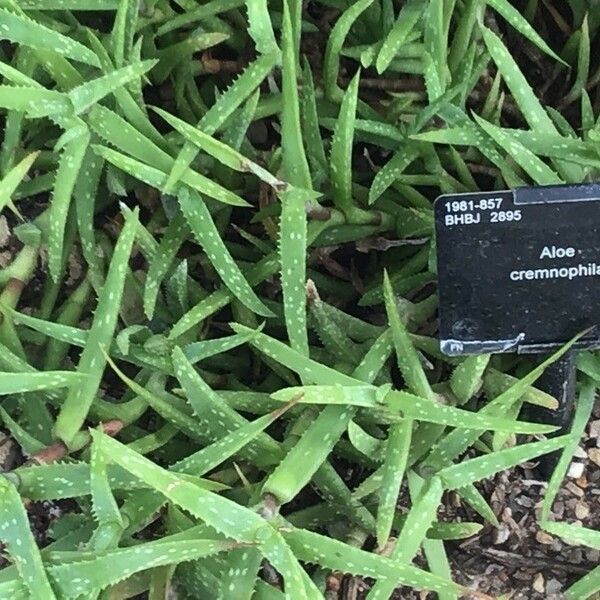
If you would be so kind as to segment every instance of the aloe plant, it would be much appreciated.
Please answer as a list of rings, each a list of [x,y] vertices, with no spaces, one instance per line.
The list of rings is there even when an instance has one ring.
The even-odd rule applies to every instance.
[[[493,527],[498,519],[477,483],[554,450],[561,455],[542,504],[540,525],[551,535],[596,549],[597,532],[552,520],[552,506],[590,414],[600,373],[595,351],[579,356],[579,402],[570,433],[553,438],[554,427],[517,418],[522,402],[556,409],[558,401],[534,386],[546,367],[570,348],[570,343],[538,365],[525,356],[451,358],[441,353],[436,332],[436,273],[432,202],[437,194],[595,180],[600,170],[597,88],[600,72],[593,50],[600,23],[598,8],[530,2],[524,11],[509,1],[380,0],[304,2],[149,0],[0,0],[0,112],[5,125],[0,147],[0,207],[17,250],[0,269],[0,419],[29,460],[0,476],[0,537],[8,559],[0,580],[1,598],[164,598],[176,587],[182,598],[330,598],[327,582],[342,573],[373,580],[367,598],[389,598],[399,586],[434,592],[440,599],[488,595],[453,581],[450,540],[465,539],[481,531],[482,522],[444,522],[437,512],[448,490]],[[41,545],[28,521],[29,502],[67,500],[75,508],[52,525],[53,542]],[[566,590],[569,598],[586,598],[600,590],[597,568]]]

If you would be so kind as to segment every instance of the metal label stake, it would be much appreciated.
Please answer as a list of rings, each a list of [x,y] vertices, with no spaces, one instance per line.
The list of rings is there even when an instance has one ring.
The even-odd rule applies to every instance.
[[[559,407],[555,410],[550,410],[540,406],[530,405],[523,412],[523,417],[534,422],[551,424],[560,428],[548,437],[553,437],[567,433],[570,429],[574,411],[576,379],[576,368],[575,364],[576,352],[569,351],[559,359],[547,367],[536,383],[536,387],[549,394],[557,400]],[[560,456],[560,451],[540,457],[537,469],[544,477],[549,478],[553,471]]]

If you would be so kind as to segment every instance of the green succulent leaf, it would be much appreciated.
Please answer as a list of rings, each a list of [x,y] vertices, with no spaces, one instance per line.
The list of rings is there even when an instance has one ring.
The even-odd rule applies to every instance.
[[[68,58],[99,68],[99,58],[88,48],[77,41],[45,26],[31,19],[23,14],[18,14],[2,8],[0,12],[0,37],[14,43],[40,50],[50,50]]]

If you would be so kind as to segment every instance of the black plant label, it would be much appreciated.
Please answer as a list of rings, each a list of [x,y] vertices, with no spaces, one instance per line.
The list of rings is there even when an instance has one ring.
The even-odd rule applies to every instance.
[[[577,344],[578,349],[600,346],[600,296],[600,184],[524,187],[508,191],[444,195],[435,201],[435,219],[440,315],[440,340],[442,352],[450,355],[473,354],[488,352],[546,352],[566,342],[579,333],[592,328]]]

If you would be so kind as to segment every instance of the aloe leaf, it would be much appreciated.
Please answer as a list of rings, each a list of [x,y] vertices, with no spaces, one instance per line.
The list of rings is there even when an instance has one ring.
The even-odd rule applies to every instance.
[[[366,432],[363,428],[354,421],[351,421],[348,426],[348,438],[352,444],[357,450],[377,461],[381,461],[386,452],[387,441],[375,437]]]
[[[564,99],[565,106],[583,96],[589,76],[590,62],[590,34],[588,22],[588,16],[586,15],[583,21],[579,41],[576,78],[570,91]]]
[[[86,376],[85,374],[68,371],[49,371],[45,372],[34,372],[25,374],[21,373],[0,373],[0,394],[4,395],[45,390],[49,390],[58,389],[75,385],[80,385],[85,382]]]
[[[452,572],[443,541],[442,541],[444,534],[442,534],[442,539],[437,539],[437,533],[433,533],[436,524],[434,522],[431,528],[422,542],[422,548],[430,570],[434,574],[447,579],[452,579]],[[417,475],[412,470],[409,474],[409,489],[412,501],[416,501],[423,490],[425,482]],[[448,592],[440,596],[440,600],[458,600],[458,595],[452,592]],[[465,533],[469,530],[469,526],[467,525]]]
[[[55,117],[63,115],[68,115],[72,113],[72,105],[66,96],[60,92],[33,87],[0,85],[0,107],[24,112],[29,116],[33,118],[45,117],[51,115]]]
[[[141,547],[136,547],[114,550],[103,555],[95,556],[86,559],[84,554],[76,553],[79,559],[72,562],[66,561],[49,569],[51,579],[56,587],[67,597],[77,597],[95,589],[103,589],[124,579],[134,573],[159,566],[194,560],[228,550],[237,546],[228,540],[198,539],[176,539],[171,542],[168,537],[163,539],[145,544]]]
[[[32,53],[36,56],[49,77],[56,83],[58,88],[65,91],[83,83],[84,79],[79,71],[71,64],[67,58],[60,53],[48,48],[43,49],[31,48]]]
[[[492,415],[502,415],[527,392],[530,387],[542,374],[547,366],[562,356],[580,336],[576,337],[523,377],[501,393],[481,409],[480,413]],[[448,434],[436,444],[423,464],[424,468],[436,470],[449,463],[463,452],[480,437],[482,432],[473,431],[468,433],[457,431]]]
[[[23,134],[24,120],[25,116],[23,112],[14,110],[9,110],[6,115],[5,130],[2,142],[0,148],[0,173],[5,176],[15,164],[15,156],[17,149],[21,142],[21,135]],[[24,75],[17,69],[0,62],[0,67],[9,67],[1,70],[2,75],[9,81],[22,85],[32,87],[36,87],[36,82],[30,79],[29,75]],[[15,64],[20,66],[25,73],[30,74],[35,67],[27,62],[28,53],[21,50],[16,53]]]
[[[154,258],[150,263],[145,282],[144,293],[144,311],[150,320],[154,313],[155,306],[160,286],[174,260],[181,246],[189,236],[190,230],[183,215],[178,214],[168,225],[164,233]]]
[[[568,434],[552,439],[524,444],[511,448],[498,451],[488,456],[483,456],[464,461],[460,464],[447,467],[439,471],[438,475],[446,489],[456,489],[461,488],[467,484],[485,478],[529,460],[564,447],[572,439]]]
[[[501,417],[489,416],[482,412],[477,413],[441,404],[436,401],[423,398],[401,391],[390,391],[388,386],[365,386],[351,378],[352,384],[337,382],[332,385],[307,385],[282,389],[272,394],[272,398],[286,402],[297,396],[300,404],[346,404],[383,411],[387,414],[460,428],[475,429],[483,428],[498,431],[538,433],[548,433],[556,429],[547,425],[515,421]],[[464,437],[464,431],[456,435]]]
[[[265,54],[270,54],[278,51],[278,47],[275,39],[267,2],[266,0],[247,0],[245,1],[248,18],[248,31],[254,42],[258,53]]]
[[[311,189],[311,177],[303,142],[300,118],[297,65],[299,61],[296,52],[288,0],[284,0],[283,7],[282,52],[282,91],[286,99],[283,104],[281,116],[282,140],[282,166],[286,181],[295,186],[307,189]]]
[[[211,389],[185,357],[184,353],[178,348],[174,348],[172,356],[173,364],[176,376],[182,385],[189,403],[193,408],[196,419],[203,425],[209,436],[218,439],[226,435],[233,429],[238,429],[247,425],[248,421],[222,400],[218,393]],[[259,434],[256,442],[251,442],[245,450],[245,454],[255,462],[262,464],[271,464],[278,458],[279,452],[278,444],[265,434]]]
[[[323,67],[325,92],[328,98],[336,102],[341,100],[343,94],[338,84],[340,53],[345,40],[352,26],[358,17],[371,5],[373,0],[360,0],[348,7],[338,19],[327,40]]]
[[[169,339],[175,339],[187,331],[192,327],[216,312],[220,309],[228,305],[234,296],[225,286],[208,296],[193,307],[175,323],[169,335]],[[274,255],[266,257],[248,272],[248,280],[251,285],[256,285],[276,273],[279,269],[279,264]]]
[[[553,158],[562,158],[568,154],[568,160],[579,164],[596,165],[596,159],[587,143],[580,140],[561,136],[555,133],[547,133],[527,130],[502,128],[501,131],[511,139],[526,147],[531,152],[539,156],[547,156]],[[482,143],[482,133],[473,128],[467,127],[460,127],[456,128],[432,130],[410,136],[414,139],[442,144],[478,146]]]
[[[379,502],[377,514],[377,541],[380,548],[384,547],[390,535],[396,509],[400,488],[408,460],[412,435],[413,421],[409,419],[404,419],[400,423],[391,425],[389,432],[381,474],[381,486],[379,492]]]
[[[415,498],[410,511],[407,515],[390,557],[396,564],[409,564],[417,553],[432,523],[435,519],[437,510],[441,500],[443,492],[442,482],[438,477],[434,477],[424,484],[419,495]],[[378,582],[371,590],[367,596],[368,600],[380,600],[388,597],[394,590],[392,582]]]
[[[68,92],[68,96],[73,105],[75,114],[79,114],[87,110],[106,96],[149,71],[155,66],[157,61],[149,60],[138,63],[131,64],[95,79],[86,82],[76,87]]]
[[[474,117],[481,128],[505,150],[523,169],[533,180],[537,185],[550,185],[563,183],[563,180],[548,166],[532,152],[511,137],[500,128],[484,120],[476,115]]]
[[[488,398],[493,398],[499,395],[517,382],[518,379],[510,375],[497,371],[492,368],[488,368],[483,378],[483,388]],[[532,404],[542,406],[549,409],[554,410],[558,407],[558,402],[554,397],[534,387],[529,387],[523,394],[523,401]]]
[[[424,54],[425,66],[424,75],[429,101],[433,102],[443,95],[446,88],[447,74],[446,58],[447,54],[447,32],[444,26],[444,7],[446,3],[441,0],[430,0],[424,14],[424,41],[425,49]]]
[[[153,109],[182,135],[188,141],[212,156],[221,163],[237,171],[252,173],[277,190],[281,189],[285,189],[285,183],[274,176],[265,169],[253,161],[247,158],[229,146],[209,135],[162,110],[158,108]]]
[[[462,111],[458,110],[454,107],[446,106],[443,111],[440,111],[440,116],[449,124],[454,127],[463,127],[468,128],[479,134],[480,139],[477,148],[491,163],[497,166],[508,185],[515,187],[526,184],[523,180],[519,178],[514,170],[500,154],[491,140],[480,131]]]
[[[287,583],[288,589],[298,591],[301,598],[305,593],[307,582],[301,574],[302,570],[299,564],[280,534],[260,516],[228,499],[209,492],[188,481],[157,466],[147,459],[133,452],[118,442],[103,434],[92,432],[94,440],[113,462],[118,464],[165,495],[172,502],[199,518],[219,532],[233,540],[259,546],[264,555],[283,576]],[[287,595],[294,596],[291,590]]]
[[[161,395],[148,390],[124,374],[108,356],[107,361],[118,376],[127,386],[141,398],[157,413],[166,420],[172,423],[181,431],[191,438],[205,444],[210,443],[210,437],[205,426],[192,417],[180,407],[169,401]]]
[[[497,35],[483,26],[482,30],[484,40],[489,51],[500,71],[516,102],[530,126],[535,130],[554,133],[556,130],[552,121],[546,112],[504,44]]]
[[[153,72],[153,80],[159,83],[163,83],[169,76],[174,69],[182,62],[188,60],[196,53],[218,45],[230,37],[225,33],[207,33],[201,30],[185,37],[180,41],[169,46],[159,49],[156,53],[158,63]]]
[[[576,525],[565,523],[546,521],[541,521],[542,528],[552,534],[563,538],[571,543],[579,545],[583,545],[590,548],[600,549],[600,532]]]
[[[360,79],[360,70],[353,78],[344,95],[341,103],[340,110],[331,145],[330,164],[330,172],[335,205],[348,217],[354,211],[354,204],[352,194],[352,150],[354,135],[354,125],[358,94],[358,87]]]
[[[425,4],[422,0],[410,0],[403,5],[393,26],[385,38],[377,56],[376,64],[377,72],[381,74],[387,69],[409,35],[416,25],[424,10]]]
[[[308,356],[308,341],[306,307],[306,263],[307,241],[307,220],[305,207],[309,196],[306,191],[296,188],[292,188],[281,193],[280,198],[282,206],[279,231],[279,252],[281,268],[281,281],[283,293],[284,312],[289,340],[292,348],[303,355]]]
[[[488,354],[469,356],[462,361],[454,370],[450,379],[450,385],[453,392],[457,397],[461,404],[466,403],[469,399],[475,395],[482,385],[482,376],[488,365],[491,356]]]
[[[465,57],[476,50],[476,45],[471,43],[471,39],[476,23],[478,16],[485,8],[479,0],[467,0],[459,19],[457,25],[449,51],[448,60],[448,65],[453,74],[457,73],[462,66]]]
[[[235,598],[241,600],[249,600],[256,597],[255,592],[255,586],[262,560],[262,557],[259,551],[253,548],[241,548],[234,550],[228,554],[227,561],[227,568],[220,583],[219,594],[219,598]]]
[[[86,344],[89,336],[88,331],[77,328],[72,326],[40,319],[24,313],[20,313],[9,307],[2,307],[2,309],[8,312],[17,324],[23,324],[47,336],[65,343],[82,347]]]
[[[92,512],[98,525],[88,545],[90,550],[103,551],[116,547],[125,525],[112,491],[108,477],[107,464],[104,456],[98,450],[94,445],[91,450],[90,469],[90,485],[92,500]]]
[[[283,343],[260,332],[251,329],[239,324],[232,323],[231,327],[237,333],[249,336],[249,343],[265,354],[284,365],[288,366],[300,375],[305,381],[321,381],[339,385],[360,386],[362,382],[304,356]],[[303,391],[303,388],[296,389],[296,393],[291,392],[291,387],[285,401],[289,401],[294,396]],[[272,396],[279,400],[283,398],[279,396]]]
[[[193,364],[201,361],[207,358],[223,353],[238,347],[248,341],[249,336],[235,334],[226,337],[198,342],[194,342],[181,348],[189,362]]]
[[[392,184],[415,159],[419,156],[419,152],[412,146],[409,145],[395,153],[391,159],[380,169],[373,180],[369,193],[369,204],[373,204]]]
[[[19,6],[24,10],[37,10],[42,11],[65,10],[90,11],[105,11],[114,10],[120,5],[120,0],[19,0]]]
[[[240,7],[244,5],[244,0],[213,0],[197,7],[191,7],[185,12],[172,16],[158,27],[156,35],[160,36],[176,29],[182,28],[215,15]]]
[[[23,159],[9,171],[4,176],[0,181],[0,211],[7,205],[18,214],[18,212],[12,203],[11,197],[16,189],[32,166],[40,152],[32,152]]]
[[[286,411],[293,404],[291,403],[253,421],[243,424],[238,428],[197,452],[192,454],[173,465],[172,470],[178,472],[194,474],[201,476],[210,471],[250,444],[270,425]]]
[[[215,225],[212,216],[201,197],[195,191],[182,187],[178,195],[179,205],[197,241],[203,248],[211,262],[228,288],[236,298],[255,313],[264,316],[273,316],[271,312],[258,297],[232,258]]]
[[[15,563],[18,571],[29,592],[29,597],[38,600],[55,600],[56,597],[50,585],[37,544],[31,531],[28,517],[19,494],[14,486],[4,478],[0,476],[0,515],[2,522],[0,526],[0,539],[8,546],[8,551]]]
[[[51,50],[65,57],[93,66],[100,67],[97,56],[92,51],[75,40],[65,36],[27,17],[23,14],[16,14],[4,9],[0,9],[0,38],[19,44],[41,50]]]
[[[262,495],[268,494],[273,496],[279,504],[284,504],[292,500],[309,481],[320,466],[325,461],[339,439],[346,429],[354,413],[350,408],[335,406],[327,406],[322,411],[267,479],[262,488]],[[298,468],[302,463],[303,469]]]
[[[283,535],[286,541],[300,560],[317,564],[335,571],[346,572],[376,579],[389,580],[395,588],[404,585],[408,585],[438,592],[454,591],[459,594],[466,592],[462,587],[454,583],[435,576],[410,565],[402,565],[391,559],[369,553],[328,537],[301,529],[290,528],[283,530]]]
[[[0,407],[0,416],[4,424],[12,436],[14,438],[25,453],[32,455],[43,450],[46,445],[32,435],[14,419],[11,416],[4,408]]]
[[[397,363],[410,391],[416,395],[434,401],[436,397],[428,381],[416,350],[411,340],[407,330],[399,315],[389,277],[386,270],[384,276],[384,294],[386,310],[396,354]]]
[[[163,171],[155,168],[104,146],[94,145],[93,149],[98,155],[125,172],[155,188],[160,189],[165,185],[167,176]],[[246,202],[237,195],[198,173],[184,173],[184,182],[194,189],[200,190],[208,196],[226,204],[238,206],[247,206]]]
[[[41,466],[21,467],[11,472],[10,477],[14,477],[20,493],[25,497],[35,500],[50,500],[83,496],[90,494],[90,468],[88,463],[55,463]],[[112,488],[116,490],[126,490],[139,488],[140,484],[136,483],[135,479],[121,470],[116,471],[114,467],[109,467],[109,476]]]
[[[124,226],[115,247],[103,288],[99,296],[96,310],[86,345],[78,361],[77,372],[88,375],[83,385],[71,387],[55,423],[55,434],[68,445],[82,426],[95,396],[104,371],[105,361],[99,355],[100,350],[109,346],[116,327],[127,270],[127,265],[135,237],[138,221],[137,210],[126,217]]]
[[[103,106],[95,105],[88,116],[88,122],[92,130],[108,142],[131,156],[125,156],[112,150],[101,147],[95,147],[100,155],[104,153],[112,164],[153,186],[159,188],[164,185],[166,178],[165,173],[170,170],[173,164],[173,160],[171,156],[149,138],[145,136],[123,118]],[[224,188],[212,180],[186,167],[182,177],[183,182],[209,196],[225,203],[240,206],[248,206],[247,202],[235,194]]]
[[[125,57],[129,57],[133,40],[133,33],[138,15],[138,7],[134,0],[123,0],[119,2],[112,31],[110,37],[110,44],[115,63],[119,67],[123,66]]]
[[[315,87],[312,73],[310,65],[305,56],[303,60],[302,86],[300,93],[300,102],[299,100],[302,133],[305,145],[306,157],[309,162],[313,183],[326,173],[328,169],[328,165],[323,142],[319,128],[319,120]]]
[[[548,519],[555,498],[558,493],[562,482],[567,472],[576,449],[579,444],[592,411],[595,398],[596,386],[589,380],[584,382],[581,389],[576,407],[570,432],[572,439],[565,447],[555,468],[550,479],[544,496],[540,518],[544,521]]]
[[[50,211],[50,225],[48,237],[49,269],[53,278],[56,282],[61,274],[63,262],[63,247],[66,223],[76,182],[90,141],[90,135],[86,128],[82,134],[67,143],[60,160],[58,169],[56,174]]]
[[[520,12],[507,0],[486,0],[486,4],[494,9],[506,19],[510,24],[513,27],[532,42],[541,50],[556,60],[564,64],[564,61],[554,52]]]
[[[123,152],[147,164],[159,169],[166,169],[170,167],[172,159],[166,152],[124,118],[106,107],[101,105],[94,105],[87,115],[87,122],[90,128],[101,138]]]
[[[345,331],[325,307],[325,303],[321,299],[313,282],[309,281],[307,287],[307,296],[310,300],[310,313],[314,318],[314,328],[325,349],[333,356],[339,356],[340,360],[346,361],[351,365],[355,365],[359,363],[362,357],[361,349],[349,338]]]
[[[225,122],[228,117],[251,95],[277,63],[279,59],[279,53],[264,54],[255,60],[240,76],[219,98],[204,115],[198,124],[198,128],[208,135],[214,134]],[[188,141],[179,153],[174,163],[165,185],[165,192],[171,192],[174,188],[175,184],[180,180],[185,170],[191,163],[197,155],[197,150]]]

